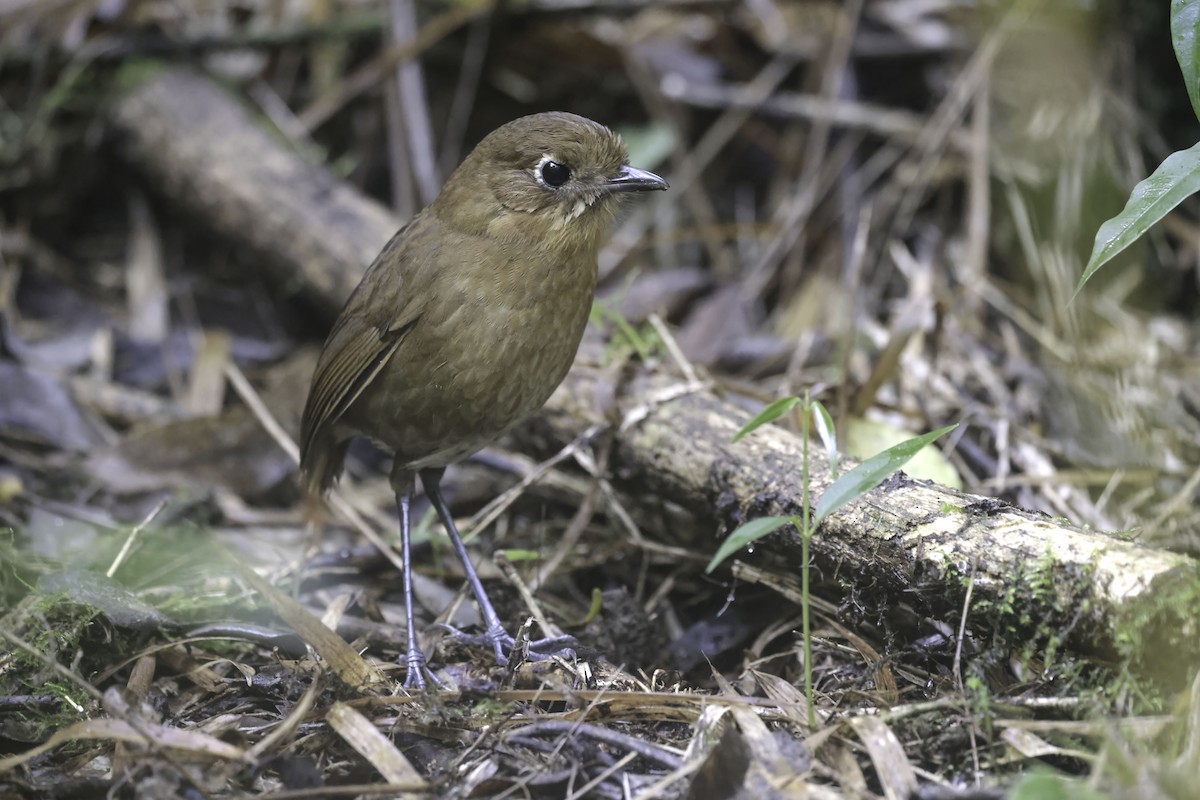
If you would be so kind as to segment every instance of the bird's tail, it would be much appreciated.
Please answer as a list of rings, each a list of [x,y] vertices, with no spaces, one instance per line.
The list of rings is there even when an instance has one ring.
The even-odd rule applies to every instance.
[[[323,436],[318,434],[302,448],[300,462],[300,482],[307,496],[316,499],[322,497],[336,481],[342,470],[350,440],[337,441],[330,436]]]

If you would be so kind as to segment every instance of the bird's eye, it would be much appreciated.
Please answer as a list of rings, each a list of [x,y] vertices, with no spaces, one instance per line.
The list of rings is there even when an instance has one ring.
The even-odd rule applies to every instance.
[[[540,167],[540,171],[541,177],[545,184],[553,188],[558,188],[565,184],[571,177],[571,170],[567,166],[551,160],[547,160]]]

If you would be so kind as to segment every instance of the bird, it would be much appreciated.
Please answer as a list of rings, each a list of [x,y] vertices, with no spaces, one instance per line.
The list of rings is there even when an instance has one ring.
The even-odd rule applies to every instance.
[[[478,639],[490,645],[498,663],[505,664],[516,641],[505,630],[472,564],[440,486],[445,469],[492,443],[539,410],[567,374],[587,325],[597,281],[598,255],[622,195],[669,189],[663,177],[632,166],[621,136],[598,122],[567,112],[546,112],[514,119],[484,137],[447,180],[437,197],[394,235],[372,263],[336,318],[315,367],[301,422],[301,484],[309,497],[323,497],[341,473],[349,443],[357,436],[370,439],[394,454],[389,479],[399,515],[407,637],[405,687],[424,691],[428,681],[440,686],[417,640],[414,624],[410,545],[411,507],[418,478],[450,539],[480,611],[485,632]],[[531,643],[534,654],[571,639],[560,637]]]

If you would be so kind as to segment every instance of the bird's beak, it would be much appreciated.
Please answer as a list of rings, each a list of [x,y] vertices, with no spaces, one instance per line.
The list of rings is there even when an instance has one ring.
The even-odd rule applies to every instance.
[[[656,174],[627,165],[623,165],[615,175],[606,181],[605,186],[610,192],[639,192],[659,190],[665,190],[669,188],[668,182]]]

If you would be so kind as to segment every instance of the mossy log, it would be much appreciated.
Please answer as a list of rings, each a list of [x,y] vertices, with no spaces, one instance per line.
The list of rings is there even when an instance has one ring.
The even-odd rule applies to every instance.
[[[881,604],[903,603],[957,626],[968,581],[971,585],[970,630],[998,630],[1014,646],[1025,637],[1063,641],[1082,652],[1108,657],[1125,656],[1140,670],[1176,686],[1189,682],[1200,659],[1200,566],[1191,558],[1086,529],[988,497],[969,494],[899,474],[826,519],[811,543],[814,562],[824,575]],[[710,519],[709,530],[727,532],[753,517],[801,514],[801,438],[779,427],[766,425],[734,444],[733,436],[751,415],[707,390],[676,392],[669,377],[646,374],[625,385],[603,415],[619,427],[609,466],[628,490],[657,496]],[[597,397],[612,397],[611,370],[602,370],[586,350],[545,409],[539,424],[553,440],[567,441],[601,419]],[[800,533],[788,525],[770,536],[755,550],[782,558],[794,569],[801,563]],[[810,459],[810,497],[818,498],[833,480],[822,456]]]

